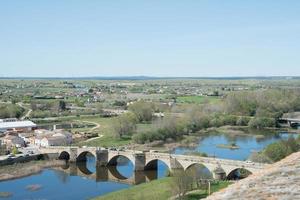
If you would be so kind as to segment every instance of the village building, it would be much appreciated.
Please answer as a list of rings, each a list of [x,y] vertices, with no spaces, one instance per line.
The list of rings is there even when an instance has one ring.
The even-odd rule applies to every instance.
[[[8,119],[0,119],[0,132],[14,131],[21,132],[28,132],[34,130],[37,126],[36,124],[32,122],[27,120],[23,121],[18,121],[18,120],[14,118],[10,118]]]
[[[73,143],[72,133],[68,132],[69,131],[59,130],[60,129],[52,131],[46,130],[36,130],[35,133],[36,135],[34,139],[34,145],[42,147],[56,146],[60,146],[69,145]]]
[[[25,146],[25,142],[21,137],[17,136],[9,135],[7,135],[1,139],[2,146],[3,145],[7,145],[5,146],[9,149],[15,147],[19,147],[17,148],[23,147]]]
[[[17,135],[25,141],[25,144],[34,144],[35,137],[35,133],[33,132],[28,132],[24,133],[20,133]]]

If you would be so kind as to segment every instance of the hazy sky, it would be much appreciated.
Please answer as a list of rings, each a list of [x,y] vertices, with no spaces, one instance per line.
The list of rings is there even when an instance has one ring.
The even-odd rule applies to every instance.
[[[1,0],[0,5],[0,76],[120,76],[137,75],[160,76],[241,76],[300,75],[300,0],[294,0],[183,0],[56,0]]]

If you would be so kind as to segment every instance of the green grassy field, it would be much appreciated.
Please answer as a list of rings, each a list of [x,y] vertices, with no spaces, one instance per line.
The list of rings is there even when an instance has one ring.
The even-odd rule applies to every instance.
[[[140,199],[149,200],[166,200],[173,196],[171,187],[172,177],[168,177],[166,178],[160,179],[146,183],[135,186],[131,188],[111,193],[104,196],[98,197],[93,200],[142,200]],[[186,199],[189,200],[199,199],[207,197],[208,193],[204,190],[197,190],[187,194]],[[226,187],[231,183],[229,182],[220,182],[211,185],[211,192],[214,192]]]
[[[109,147],[112,146],[122,146],[131,143],[131,138],[129,137],[125,137],[121,139],[117,138],[114,137],[114,127],[113,129],[114,118],[110,118],[92,117],[85,117],[87,118],[82,118],[78,119],[78,121],[85,122],[89,122],[96,123],[100,125],[100,127],[98,128],[93,129],[92,132],[94,132],[98,134],[99,135],[104,135],[100,138],[97,138],[91,141],[78,143],[80,144],[78,145],[95,146]],[[137,124],[137,132],[145,131],[151,129],[151,124]]]
[[[142,200],[140,199],[147,200],[162,200],[167,199],[172,196],[171,190],[170,187],[171,178],[167,177],[169,178],[165,178],[138,185],[128,189],[115,192],[109,194],[101,197],[96,198],[93,200]]]
[[[198,104],[209,103],[213,104],[218,103],[221,99],[219,97],[211,96],[208,97],[204,96],[180,96],[182,97],[177,97],[177,102],[180,103],[194,103]]]

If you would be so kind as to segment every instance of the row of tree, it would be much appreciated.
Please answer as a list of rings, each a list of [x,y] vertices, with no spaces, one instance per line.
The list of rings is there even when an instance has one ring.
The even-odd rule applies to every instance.
[[[25,111],[24,108],[21,107],[15,104],[0,104],[0,118],[20,118],[24,112]]]
[[[296,111],[300,110],[300,94],[298,90],[293,90],[271,89],[272,90],[234,92],[229,94],[225,99],[223,104],[213,105],[209,104],[201,105],[195,105],[189,106],[184,114],[179,117],[175,115],[170,117],[165,117],[159,127],[154,127],[149,131],[134,134],[136,133],[136,123],[148,123],[152,121],[154,112],[157,110],[156,106],[152,103],[141,101],[134,103],[128,107],[129,113],[120,116],[116,118],[115,128],[117,137],[122,137],[125,135],[132,135],[135,142],[140,143],[151,142],[157,140],[177,139],[187,134],[211,127],[218,127],[226,125],[235,126],[247,126],[256,129],[260,129],[278,126],[278,119],[286,112]]]

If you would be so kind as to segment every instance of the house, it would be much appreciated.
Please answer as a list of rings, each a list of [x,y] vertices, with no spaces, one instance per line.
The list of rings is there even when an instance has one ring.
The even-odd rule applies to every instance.
[[[36,130],[35,132],[36,134],[34,142],[35,145],[43,147],[54,146],[61,146],[68,145],[72,144],[73,140],[72,133],[62,130],[58,130],[60,129],[52,131],[44,130]]]
[[[27,132],[25,133],[19,133],[18,136],[24,140],[26,144],[34,144],[35,137],[35,133],[33,132]]]
[[[27,120],[23,121],[19,121],[15,119],[1,119],[0,122],[0,132],[13,131],[17,131],[26,132],[34,130],[37,126],[36,124],[32,122]]]
[[[20,148],[18,147],[23,147],[25,146],[25,142],[21,137],[17,136],[10,135],[6,135],[3,139],[2,137],[2,145],[5,144],[7,148],[17,147]]]

